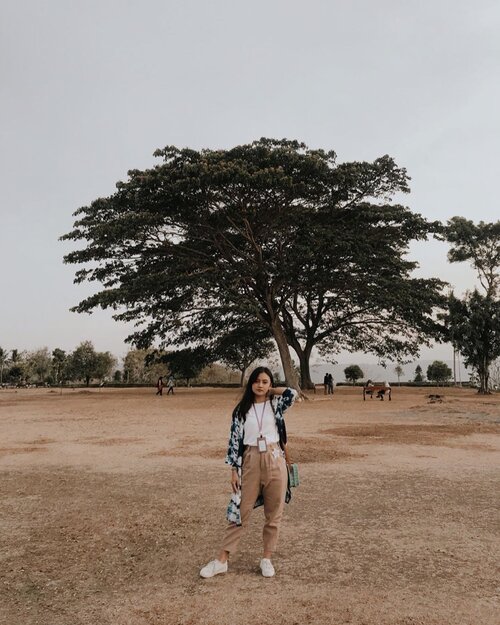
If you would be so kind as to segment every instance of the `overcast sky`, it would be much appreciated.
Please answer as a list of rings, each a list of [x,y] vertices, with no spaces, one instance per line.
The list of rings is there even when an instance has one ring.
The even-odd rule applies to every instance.
[[[74,210],[114,191],[116,181],[125,179],[127,169],[152,167],[154,150],[163,146],[225,148],[264,137],[299,139],[313,148],[335,149],[339,161],[372,160],[387,153],[410,172],[412,192],[403,202],[426,217],[446,220],[457,214],[478,221],[497,221],[499,214],[496,185],[500,177],[500,2],[493,0],[436,0],[418,3],[407,0],[251,0],[143,0],[137,3],[126,0],[2,0],[0,4],[0,141],[1,218],[0,223],[0,346],[8,349],[61,348],[72,351],[82,340],[91,339],[96,347],[121,356],[128,350],[123,341],[130,329],[113,321],[108,311],[79,316],[68,309],[90,293],[90,287],[72,285],[75,266],[64,266],[61,257],[70,249],[57,238],[72,229]],[[420,275],[442,277],[460,293],[474,285],[474,274],[466,264],[448,265],[445,244],[434,242],[413,247],[412,256],[420,262]],[[440,347],[422,357],[448,357],[450,347]]]

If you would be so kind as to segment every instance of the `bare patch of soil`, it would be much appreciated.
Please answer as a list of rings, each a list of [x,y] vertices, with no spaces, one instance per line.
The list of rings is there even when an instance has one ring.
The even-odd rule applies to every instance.
[[[58,442],[54,439],[43,437],[39,437],[34,440],[25,442],[22,444],[34,446],[35,445],[44,445],[53,443]]]
[[[149,457],[171,457],[190,458],[221,459],[225,458],[225,450],[219,447],[185,445],[181,445],[170,449],[163,449],[146,455]]]
[[[88,440],[85,442],[89,442],[93,445],[111,446],[120,445],[125,445],[143,442],[145,440],[137,437],[124,438],[112,437],[114,438],[109,438],[93,440]]]
[[[294,462],[302,463],[331,462],[348,459],[354,457],[360,457],[360,455],[351,452],[332,443],[332,441],[324,437],[304,437],[290,436],[288,443],[290,454]]]
[[[427,445],[440,445],[448,443],[448,438],[468,436],[475,433],[487,434],[492,433],[500,434],[500,427],[489,424],[481,424],[468,423],[464,424],[438,424],[434,425],[426,424],[389,424],[357,425],[324,429],[321,433],[350,438],[357,442],[366,443],[366,439],[372,439],[382,443],[416,444]]]
[[[6,447],[0,448],[0,455],[9,454],[23,454],[37,452],[43,452],[47,451],[44,447],[29,446],[24,447]]]

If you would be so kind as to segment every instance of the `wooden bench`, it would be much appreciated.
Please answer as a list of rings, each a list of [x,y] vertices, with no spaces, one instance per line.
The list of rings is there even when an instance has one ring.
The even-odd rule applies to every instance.
[[[363,387],[363,400],[366,401],[366,395],[370,395],[371,399],[373,399],[373,393],[375,392],[377,393],[382,392],[380,399],[384,400],[384,395],[387,394],[390,402],[392,399],[392,391],[391,387],[388,387],[383,384],[377,384],[375,383],[371,385]]]

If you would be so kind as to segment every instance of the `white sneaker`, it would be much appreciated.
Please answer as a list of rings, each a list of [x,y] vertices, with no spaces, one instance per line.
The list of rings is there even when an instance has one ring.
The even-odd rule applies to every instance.
[[[263,576],[266,577],[273,577],[275,574],[275,570],[272,563],[270,559],[264,558],[262,558],[260,562],[260,568]]]
[[[227,561],[223,563],[216,559],[207,564],[207,565],[200,570],[200,576],[204,578],[210,578],[214,576],[219,574],[226,573],[228,569],[228,565]]]

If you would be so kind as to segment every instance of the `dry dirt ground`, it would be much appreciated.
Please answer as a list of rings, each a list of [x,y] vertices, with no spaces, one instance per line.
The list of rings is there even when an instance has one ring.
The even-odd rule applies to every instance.
[[[360,389],[340,389],[332,398],[321,395],[296,405],[286,416],[293,459],[299,463],[302,482],[287,508],[276,558],[276,578],[262,579],[258,570],[261,545],[262,509],[255,510],[252,522],[227,575],[205,580],[199,578],[198,569],[215,555],[225,524],[224,515],[229,496],[229,470],[223,463],[231,410],[237,399],[236,390],[176,389],[175,397],[156,397],[153,389],[130,390],[54,391],[45,390],[0,391],[0,623],[10,625],[267,625],[338,624],[369,625],[497,625],[500,621],[500,514],[500,395],[483,398],[466,389],[445,389],[443,403],[429,403],[428,390],[393,389],[393,401],[362,400]]]

